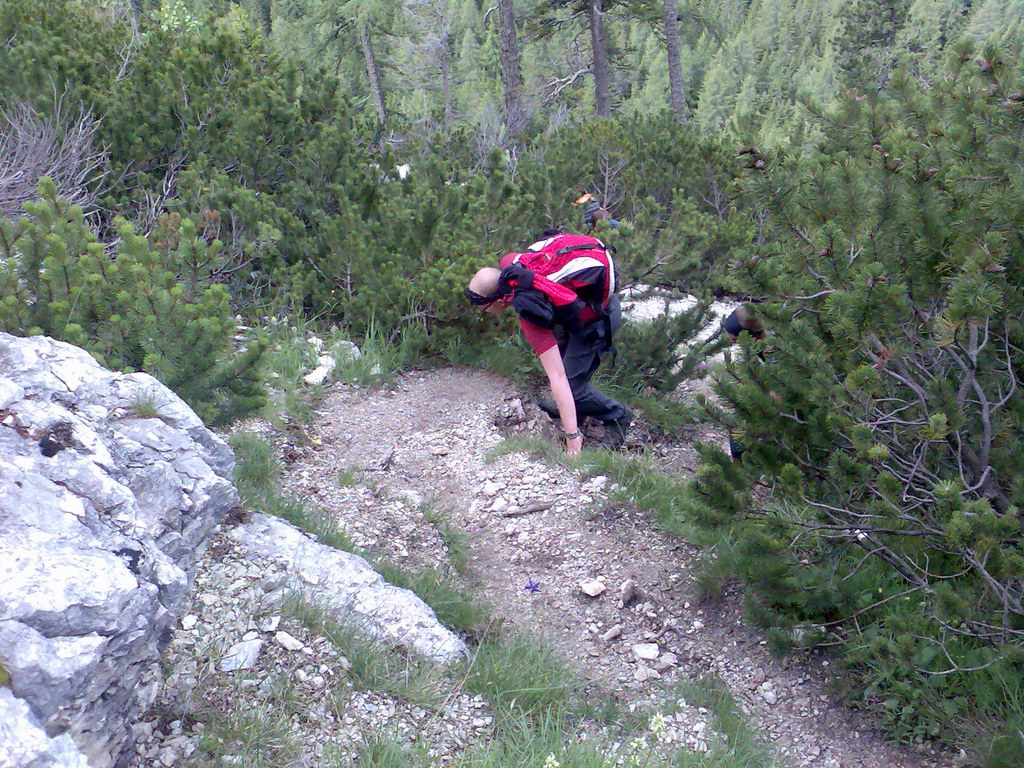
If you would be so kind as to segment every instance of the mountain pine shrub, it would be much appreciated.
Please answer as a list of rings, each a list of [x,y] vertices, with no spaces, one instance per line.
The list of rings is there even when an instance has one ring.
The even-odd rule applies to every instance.
[[[183,236],[175,249],[157,250],[122,220],[117,225],[119,240],[111,256],[86,223],[81,209],[60,198],[51,179],[42,179],[39,202],[26,204],[27,216],[15,224],[0,220],[0,328],[17,335],[45,334],[86,348],[109,368],[148,371],[180,395],[208,422],[222,421],[260,406],[265,401],[257,370],[266,343],[261,338],[239,353],[231,348],[236,327],[235,316],[223,285],[207,285],[198,276],[205,253],[210,259],[221,245]]]
[[[835,645],[851,672],[850,697],[878,711],[900,737],[940,736],[976,745],[997,741],[1002,752],[1024,753],[1019,730],[1000,731],[999,723],[1021,718],[1019,691],[1024,681],[1024,556],[1021,539],[1024,463],[1022,447],[1024,336],[1024,79],[992,49],[979,53],[964,45],[946,77],[928,87],[897,72],[883,91],[850,93],[838,111],[816,115],[824,140],[815,151],[788,160],[750,148],[743,154],[750,174],[746,193],[766,208],[768,245],[737,263],[737,280],[766,301],[758,307],[771,327],[768,342],[744,342],[716,386],[727,407],[717,413],[747,451],[735,463],[717,447],[706,445],[688,513],[734,557],[733,569],[751,584],[748,615],[765,626],[775,647]]]

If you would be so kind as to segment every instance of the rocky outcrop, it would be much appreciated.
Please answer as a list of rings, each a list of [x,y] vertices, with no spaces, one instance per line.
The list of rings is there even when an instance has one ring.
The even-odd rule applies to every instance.
[[[183,607],[196,563],[214,527],[238,501],[230,479],[234,459],[228,446],[208,430],[186,404],[150,375],[109,373],[82,349],[44,337],[24,339],[0,333],[0,666],[7,672],[9,690],[0,688],[0,766],[115,766],[125,764],[131,748],[131,723],[157,693],[159,652]]]
[[[432,609],[410,591],[389,584],[361,557],[320,544],[283,520],[257,514],[248,522],[230,530],[228,535],[247,557],[283,568],[285,572],[283,590],[300,594],[308,601],[329,611],[336,620],[355,625],[365,634],[387,644],[398,645],[438,662],[449,662],[468,654],[466,646],[455,634],[441,625]],[[252,647],[236,647],[224,660],[235,667],[242,655],[252,651]]]

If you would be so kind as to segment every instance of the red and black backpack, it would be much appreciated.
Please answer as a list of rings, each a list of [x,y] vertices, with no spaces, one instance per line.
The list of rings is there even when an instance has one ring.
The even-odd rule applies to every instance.
[[[521,317],[542,327],[551,328],[560,323],[576,330],[601,319],[609,326],[606,309],[617,285],[613,260],[614,248],[593,237],[581,235],[559,234],[533,244],[525,252],[508,254],[501,259],[503,290]],[[606,327],[605,338],[610,339],[610,327]]]

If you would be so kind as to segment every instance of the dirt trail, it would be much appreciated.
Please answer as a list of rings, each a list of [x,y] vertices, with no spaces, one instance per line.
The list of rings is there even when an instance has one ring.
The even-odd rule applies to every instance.
[[[608,478],[581,479],[514,452],[488,462],[488,453],[504,439],[494,422],[499,414],[513,414],[527,434],[542,431],[547,420],[528,404],[523,406],[509,381],[478,372],[445,370],[403,377],[391,392],[335,387],[326,398],[309,433],[313,447],[294,456],[286,469],[285,488],[332,511],[360,546],[384,551],[404,564],[445,564],[448,558],[437,526],[423,508],[448,510],[448,522],[468,536],[470,584],[506,620],[545,637],[590,678],[630,701],[657,701],[661,684],[681,675],[697,679],[712,672],[724,680],[757,729],[772,742],[780,765],[838,768],[933,768],[952,765],[950,758],[892,745],[862,716],[838,704],[825,688],[828,658],[813,654],[778,660],[769,656],[759,633],[742,625],[737,594],[729,593],[712,605],[698,604],[692,584],[697,548],[657,531],[641,513],[608,502]],[[667,446],[672,467],[692,465],[692,452],[688,445]],[[547,510],[517,517],[505,515],[537,500],[552,504]],[[584,594],[579,583],[600,579],[608,589],[594,598]],[[636,585],[637,597],[624,605],[619,593],[628,580]],[[369,488],[351,484],[358,470],[363,483],[370,479]]]

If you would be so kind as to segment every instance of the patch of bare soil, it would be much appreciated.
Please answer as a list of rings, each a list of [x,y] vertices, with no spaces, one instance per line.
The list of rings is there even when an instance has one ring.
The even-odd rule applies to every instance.
[[[828,658],[818,654],[796,655],[780,660],[769,655],[760,634],[744,625],[735,588],[713,604],[700,604],[693,585],[697,548],[657,530],[641,512],[609,501],[612,482],[602,477],[583,479],[568,470],[516,453],[487,458],[504,437],[497,424],[512,424],[526,435],[551,434],[551,422],[506,380],[480,372],[449,369],[403,376],[391,390],[368,391],[336,385],[321,404],[306,447],[296,450],[287,464],[285,488],[330,510],[360,546],[385,552],[405,565],[444,565],[449,559],[432,510],[447,510],[448,523],[468,536],[468,583],[508,622],[549,641],[586,676],[628,702],[662,701],[664,685],[681,676],[697,679],[712,673],[723,679],[757,730],[772,744],[780,765],[840,768],[931,768],[952,765],[949,756],[892,744],[861,714],[844,707],[827,692]],[[667,471],[687,474],[696,464],[692,447],[685,442],[657,446]],[[694,711],[691,721],[699,737],[707,714]],[[640,449],[640,439],[633,437],[625,450]],[[636,434],[648,434],[640,418]],[[600,594],[588,597],[580,585]],[[700,437],[715,436],[705,428]]]

